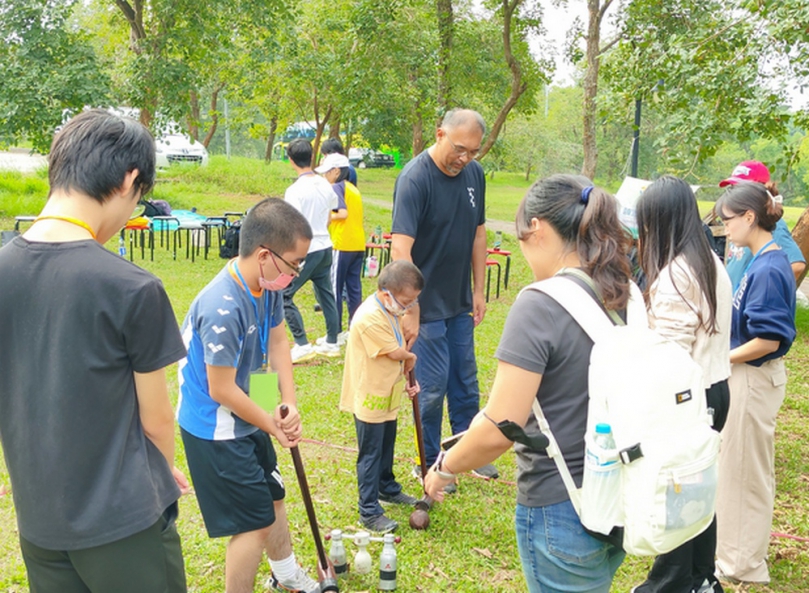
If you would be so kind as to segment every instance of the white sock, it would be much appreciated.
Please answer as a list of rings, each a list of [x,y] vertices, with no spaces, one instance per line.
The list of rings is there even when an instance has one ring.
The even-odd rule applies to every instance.
[[[269,559],[269,563],[272,569],[272,571],[277,580],[281,582],[289,581],[295,577],[298,567],[295,556],[293,552],[289,557],[283,560],[275,560]]]

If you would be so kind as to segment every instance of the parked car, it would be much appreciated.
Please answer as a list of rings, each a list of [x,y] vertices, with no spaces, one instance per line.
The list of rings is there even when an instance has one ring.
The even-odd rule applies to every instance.
[[[200,165],[207,165],[209,156],[205,147],[199,142],[193,140],[184,134],[174,133],[167,133],[155,140],[156,148],[156,164],[158,168],[166,168],[173,164],[190,163]]]
[[[376,150],[351,148],[349,151],[349,162],[354,166],[361,169],[366,168],[377,168],[381,167],[388,168],[395,166],[395,159],[392,155]]]

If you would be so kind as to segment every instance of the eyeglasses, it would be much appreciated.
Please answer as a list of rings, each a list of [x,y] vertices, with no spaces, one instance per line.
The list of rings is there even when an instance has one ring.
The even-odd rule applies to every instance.
[[[390,290],[385,290],[392,299],[403,311],[407,311],[411,309],[418,304],[418,298],[415,298],[412,302],[405,306],[400,302],[396,298]]]
[[[472,150],[467,149],[464,147],[460,147],[454,144],[450,139],[445,129],[444,131],[445,135],[444,136],[451,146],[454,152],[458,156],[468,156],[471,160],[477,157],[481,150],[480,148]]]
[[[299,275],[303,268],[306,260],[302,260],[299,264],[295,265],[291,263],[286,260],[272,249],[263,245],[259,246],[266,249],[270,252],[273,259],[277,257],[279,259],[297,275]],[[281,270],[278,267],[276,262],[276,267],[280,274]]]

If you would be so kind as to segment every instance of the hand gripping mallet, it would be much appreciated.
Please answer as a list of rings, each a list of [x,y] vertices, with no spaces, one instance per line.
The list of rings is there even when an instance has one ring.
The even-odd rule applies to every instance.
[[[426,493],[415,505],[415,510],[410,514],[409,523],[412,529],[423,530],[428,528],[430,520],[428,512],[433,504],[433,500]],[[412,403],[415,429],[418,447],[422,479],[422,485],[426,479],[427,471],[421,417],[419,405],[418,394],[413,397]],[[407,375],[408,385],[412,387],[415,383],[412,369]]]
[[[326,554],[321,538],[312,500],[299,449],[297,445],[290,449],[299,485],[316,547],[318,559],[317,574],[321,593],[332,592],[339,593],[336,575],[332,564]],[[289,412],[288,407],[283,403],[280,408],[281,417],[285,418]]]

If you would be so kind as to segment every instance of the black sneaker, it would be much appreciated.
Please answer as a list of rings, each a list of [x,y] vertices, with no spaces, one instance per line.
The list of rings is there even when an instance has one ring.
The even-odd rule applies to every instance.
[[[418,499],[405,493],[401,491],[397,494],[392,496],[380,494],[379,497],[379,501],[382,503],[396,504],[412,506],[415,505]]]
[[[361,518],[360,522],[363,527],[372,532],[383,534],[395,531],[398,527],[398,524],[395,520],[391,519],[383,514],[378,515],[366,518]]]
[[[490,479],[496,479],[499,477],[499,473],[497,469],[491,464],[487,464],[483,466],[472,471],[473,474],[479,477]]]

